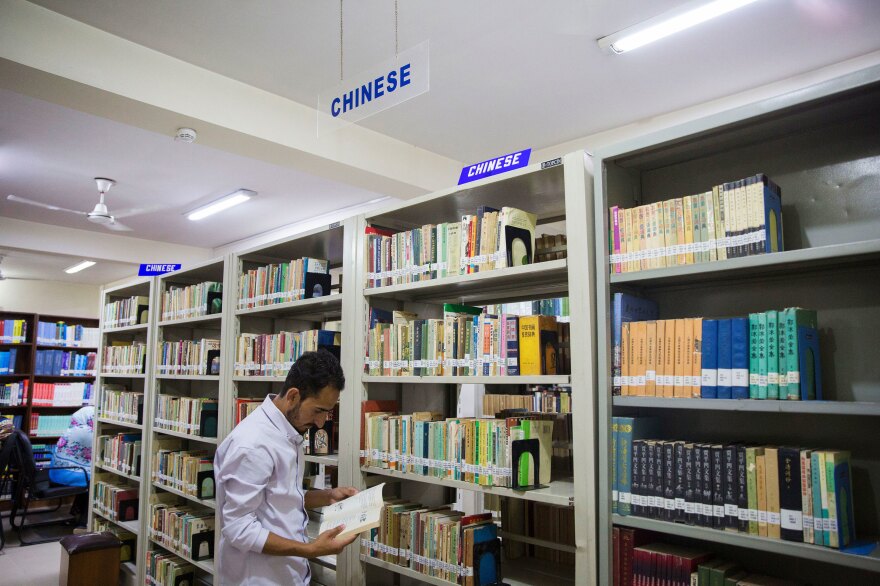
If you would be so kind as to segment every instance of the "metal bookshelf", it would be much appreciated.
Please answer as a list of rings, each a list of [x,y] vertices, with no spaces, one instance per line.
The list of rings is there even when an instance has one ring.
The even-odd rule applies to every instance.
[[[873,67],[794,92],[713,115],[602,148],[596,151],[595,200],[595,241],[597,276],[599,495],[599,584],[612,582],[612,525],[648,529],[717,549],[753,570],[777,574],[784,566],[788,578],[821,582],[829,571],[836,582],[864,583],[866,572],[880,572],[879,554],[855,555],[821,547],[628,516],[612,516],[609,465],[612,416],[617,414],[655,416],[662,422],[658,439],[737,441],[851,450],[854,475],[863,479],[853,486],[858,536],[880,534],[880,492],[871,488],[880,476],[880,461],[872,443],[880,410],[880,365],[872,354],[880,341],[880,307],[875,292],[880,279],[880,218],[876,206],[877,192],[868,179],[880,152],[876,120],[880,118],[880,68]],[[661,318],[723,317],[794,306],[816,308],[819,316],[825,402],[611,397],[610,295],[619,290],[657,300]],[[609,274],[608,241],[608,209],[612,204],[627,208],[708,190],[711,186],[759,173],[765,173],[782,187],[784,252],[621,274]]]
[[[553,482],[546,488],[522,492],[406,473],[379,468],[355,466],[358,487],[377,480],[399,480],[401,495],[422,502],[445,502],[441,487],[473,491],[575,508],[575,567],[558,581],[581,584],[596,584],[595,508],[595,400],[591,390],[595,387],[593,315],[594,268],[591,255],[581,254],[592,249],[592,162],[584,152],[569,153],[557,166],[536,164],[510,173],[419,197],[359,218],[357,268],[354,284],[358,291],[350,315],[362,337],[366,333],[369,306],[416,311],[422,317],[439,317],[443,303],[486,304],[569,296],[570,304],[572,374],[555,376],[453,376],[413,377],[370,376],[363,373],[364,348],[359,344],[353,364],[355,375],[348,400],[356,407],[365,399],[397,399],[403,413],[421,410],[445,411],[447,415],[455,413],[456,396],[463,384],[494,385],[555,384],[572,386],[575,479]],[[430,222],[459,221],[463,210],[475,210],[482,205],[495,207],[512,206],[538,214],[538,235],[544,223],[565,223],[570,258],[413,283],[367,288],[365,228],[368,224],[401,231]],[[368,583],[367,566],[381,569],[429,583],[448,584],[405,568],[360,555],[356,548],[350,548],[338,557],[348,559],[347,583]],[[548,575],[531,574],[513,581],[515,563],[501,566],[507,584],[540,584],[547,581]],[[360,412],[358,408],[344,421],[343,429],[361,430]]]

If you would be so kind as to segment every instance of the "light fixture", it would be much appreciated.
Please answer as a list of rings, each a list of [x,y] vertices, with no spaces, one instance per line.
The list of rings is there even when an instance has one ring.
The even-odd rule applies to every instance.
[[[693,0],[660,15],[602,38],[598,40],[599,48],[616,53],[621,53],[632,50],[722,15],[747,5],[757,0]]]
[[[69,267],[63,271],[69,274],[73,274],[95,265],[97,263],[94,261],[90,261],[86,260]]]
[[[245,202],[258,194],[254,191],[245,189],[240,189],[211,203],[187,213],[188,220],[196,221]]]

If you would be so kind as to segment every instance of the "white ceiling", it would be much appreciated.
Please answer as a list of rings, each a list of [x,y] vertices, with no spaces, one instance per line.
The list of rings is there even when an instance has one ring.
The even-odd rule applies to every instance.
[[[541,148],[748,89],[880,49],[880,3],[876,0],[762,0],[709,23],[625,55],[602,54],[595,40],[682,4],[684,0],[558,0],[544,3],[531,0],[406,0],[399,3],[399,45],[402,50],[428,39],[431,65],[430,92],[363,122],[363,126],[460,161],[476,161],[524,147]],[[318,93],[339,81],[339,1],[272,0],[245,3],[238,0],[89,0],[36,0],[37,4],[161,52],[315,108]],[[394,50],[394,0],[360,0],[344,3],[344,70],[348,76],[391,57]]]
[[[137,274],[138,266],[134,264],[102,260],[92,267],[73,274],[67,274],[63,270],[83,260],[91,260],[84,257],[6,248],[0,248],[0,272],[8,279],[44,280],[95,285],[108,283]]]

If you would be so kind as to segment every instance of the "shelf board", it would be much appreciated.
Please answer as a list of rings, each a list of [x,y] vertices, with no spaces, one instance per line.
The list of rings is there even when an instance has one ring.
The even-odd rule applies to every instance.
[[[565,575],[560,573],[561,566],[553,565],[530,557],[514,561],[503,559],[501,563],[501,572],[504,578],[503,582],[511,586],[526,586],[538,584],[575,584],[572,575]],[[361,554],[360,558],[362,562],[405,576],[412,578],[420,582],[440,586],[448,586],[455,583],[443,580],[439,578],[420,573],[408,567],[395,564]],[[572,567],[571,574],[575,573]]]
[[[153,428],[153,432],[160,434],[167,435],[190,440],[216,445],[218,444],[217,438],[197,436],[175,431],[157,428]]]
[[[149,326],[149,324],[135,324],[135,325],[107,328],[103,328],[100,333],[107,334],[112,334],[122,332],[134,332],[142,330],[146,330]]]
[[[116,521],[111,519],[107,516],[103,514],[93,507],[93,513],[99,517],[124,529],[138,536],[139,536],[139,520],[129,521]]]
[[[197,561],[186,555],[170,547],[151,537],[150,541],[163,549],[174,554],[202,570],[214,576],[215,570],[213,559]]]
[[[305,454],[304,459],[306,462],[310,462],[319,464],[323,464],[329,466],[338,466],[339,462],[339,454],[321,455],[313,455]]]
[[[216,501],[213,499],[204,500],[197,497],[183,492],[175,488],[154,481],[152,486],[171,493],[201,505],[214,509],[216,508]]]
[[[16,406],[8,405],[0,405],[0,411],[4,410],[15,409],[26,409],[28,405],[14,405]]]
[[[135,423],[122,421],[113,419],[112,418],[98,417],[97,421],[104,424],[114,425],[119,426],[126,427],[139,430],[143,430],[143,425]]]
[[[133,373],[129,374],[121,373],[99,373],[100,378],[111,378],[134,379],[145,379],[147,374],[141,373]]]
[[[510,488],[490,486],[483,486],[468,482],[422,475],[405,473],[399,471],[366,466],[362,466],[360,471],[419,482],[439,485],[466,490],[545,503],[558,506],[573,506],[574,496],[574,485],[571,479],[551,482],[548,487],[539,489],[524,491],[516,491]]]
[[[163,375],[157,374],[154,378],[161,380],[182,380],[205,381],[220,381],[220,375]]]
[[[0,346],[5,347],[29,347],[34,344],[31,342],[7,342],[3,341],[5,342],[0,342]]]
[[[218,314],[213,314],[181,319],[159,321],[157,325],[160,327],[177,326],[186,326],[194,324],[202,324],[216,321],[219,322],[222,318],[222,313],[216,313]]]
[[[570,375],[547,375],[525,376],[397,376],[376,376],[364,375],[361,381],[367,383],[392,383],[429,384],[433,383],[448,384],[490,384],[521,385],[525,384],[536,385],[549,385],[553,384],[570,385]]]
[[[99,348],[90,346],[89,347],[69,346],[47,345],[42,344],[38,344],[37,347],[38,350],[73,350],[91,352],[97,352]]]
[[[51,379],[55,382],[71,381],[72,382],[89,382],[94,380],[96,376],[72,376],[50,375],[42,375],[38,374],[33,376],[36,379]]]
[[[0,374],[0,378],[6,378],[27,377],[31,377],[30,373],[14,373],[10,374],[6,373],[7,374]],[[37,376],[41,376],[43,375],[39,375]]]
[[[568,289],[567,259],[561,259],[521,266],[404,284],[364,289],[364,297],[388,298],[405,301],[443,302],[491,300],[535,299],[555,295],[565,295]]]
[[[141,481],[141,477],[125,473],[120,470],[114,468],[100,463],[95,463],[95,467],[103,471],[109,472],[114,474],[128,479],[138,483]]]
[[[286,380],[286,376],[248,376],[239,375],[231,377],[233,382],[283,382]]]
[[[235,315],[241,317],[251,316],[256,317],[296,317],[317,321],[321,320],[329,314],[341,314],[342,302],[342,294],[335,294],[327,296],[259,306],[254,308],[236,309]]]
[[[811,414],[852,416],[880,416],[880,402],[813,401],[761,400],[746,399],[742,400],[723,399],[667,398],[629,396],[615,396],[612,401],[614,407],[626,407],[635,408],[701,410],[755,412]]]
[[[763,551],[876,572],[880,572],[880,546],[869,555],[857,555],[826,547],[719,530],[703,527],[693,526],[631,516],[622,516],[614,514],[611,519],[616,525],[649,530],[696,539]]]
[[[868,260],[880,260],[880,239],[857,242],[816,247],[690,265],[640,271],[631,273],[611,274],[609,280],[612,285],[630,283],[648,286],[682,285],[695,282],[706,283],[714,280],[741,279],[745,277],[778,276],[784,273],[861,264]]]

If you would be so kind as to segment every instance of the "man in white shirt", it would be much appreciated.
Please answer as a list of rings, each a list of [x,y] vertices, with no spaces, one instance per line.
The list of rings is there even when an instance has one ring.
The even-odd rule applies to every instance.
[[[217,482],[217,503],[222,527],[218,553],[215,558],[220,585],[307,585],[311,577],[308,559],[338,553],[358,536],[338,538],[343,526],[323,533],[310,543],[305,530],[308,520],[306,510],[328,505],[356,494],[358,490],[348,487],[304,492],[302,488],[303,468],[303,434],[311,425],[321,426],[338,401],[339,395],[344,386],[344,375],[336,358],[327,351],[304,353],[291,368],[286,379],[284,393],[268,396],[259,408],[242,421],[219,446],[215,456],[215,471]]]

